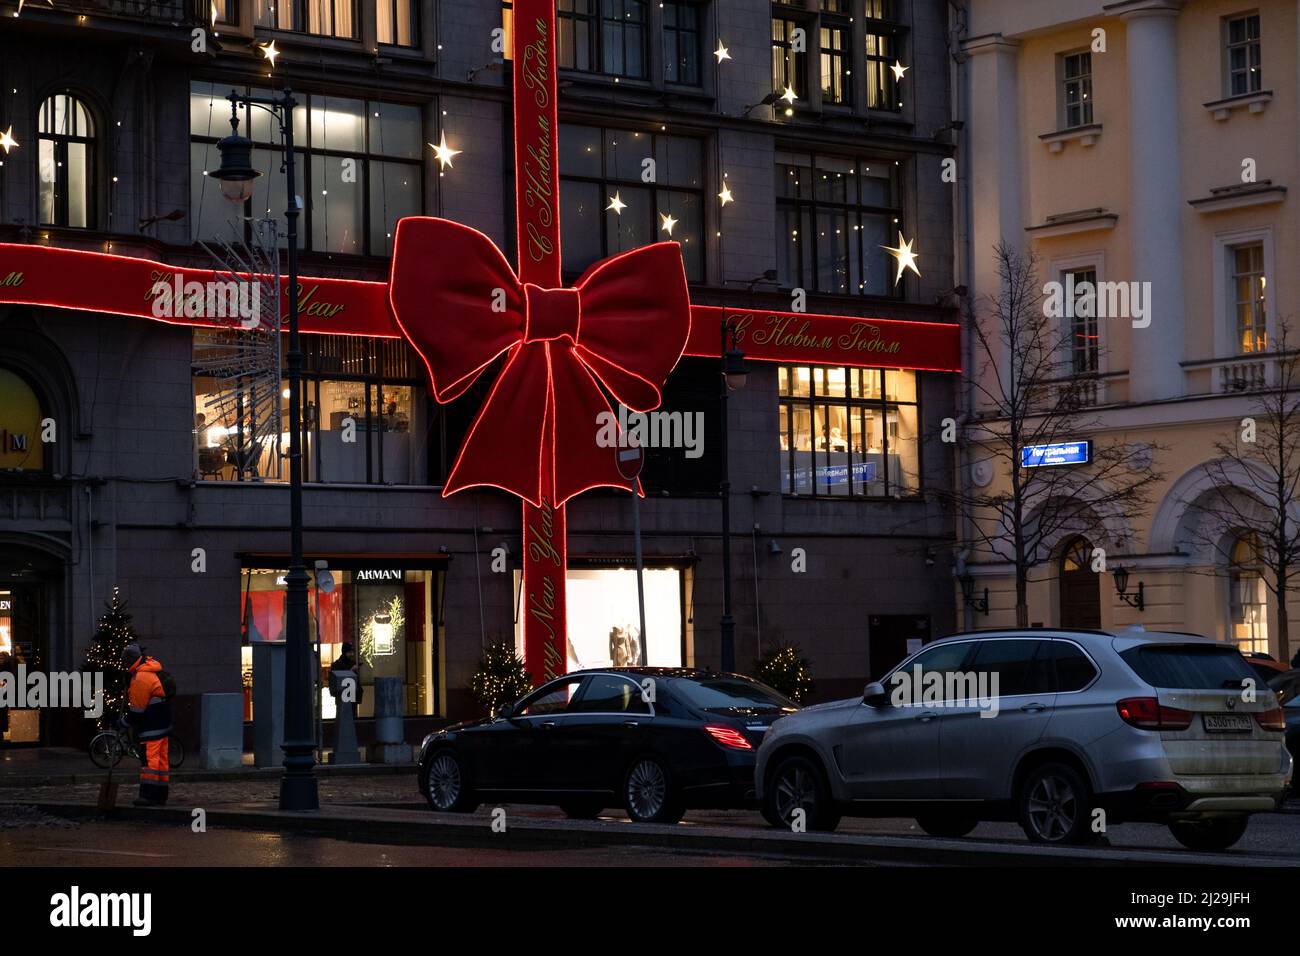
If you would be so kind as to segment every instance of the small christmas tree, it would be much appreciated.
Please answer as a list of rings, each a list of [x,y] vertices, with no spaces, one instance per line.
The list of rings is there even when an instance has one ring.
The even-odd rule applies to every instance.
[[[106,610],[99,620],[97,631],[89,646],[83,672],[102,672],[104,676],[104,710],[97,723],[98,729],[110,729],[127,709],[127,690],[130,678],[127,670],[121,666],[122,651],[130,644],[139,642],[132,624],[132,616],[127,610],[127,605],[115,586],[112,596],[105,604]]]
[[[477,671],[470,679],[469,690],[490,715],[494,715],[500,706],[514,703],[532,689],[532,684],[523,662],[512,643],[502,641],[489,645],[485,650]]]
[[[756,664],[757,678],[764,683],[798,703],[802,703],[812,690],[813,684],[810,674],[810,662],[803,657],[797,645],[785,643],[769,652]]]

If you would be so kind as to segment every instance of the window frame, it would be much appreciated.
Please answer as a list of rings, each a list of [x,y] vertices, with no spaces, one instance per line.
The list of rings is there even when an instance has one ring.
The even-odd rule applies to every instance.
[[[1211,255],[1214,297],[1214,346],[1216,358],[1238,357],[1257,353],[1242,352],[1237,334],[1237,318],[1235,308],[1235,292],[1232,281],[1234,267],[1232,258],[1237,248],[1258,243],[1262,246],[1266,295],[1265,302],[1265,322],[1266,342],[1276,342],[1276,320],[1273,314],[1275,310],[1267,308],[1269,300],[1282,302],[1283,296],[1278,287],[1274,253],[1273,231],[1271,226],[1218,232],[1213,237]]]
[[[1227,582],[1228,586],[1227,620],[1227,640],[1244,653],[1262,652],[1270,654],[1270,610],[1269,593],[1256,540],[1252,542],[1250,534],[1237,534],[1228,550]],[[1259,600],[1241,601],[1241,585],[1249,579]],[[1249,636],[1239,638],[1234,632],[1237,627],[1249,628]],[[1247,608],[1257,609],[1257,620],[1251,621],[1245,613]],[[1243,561],[1236,554],[1243,546],[1248,552]]]
[[[706,204],[704,177],[707,173],[708,159],[705,148],[706,140],[698,137],[665,133],[657,128],[638,128],[631,124],[622,127],[561,122],[561,129],[566,126],[577,126],[599,132],[601,145],[601,174],[597,177],[564,172],[561,158],[557,165],[561,207],[563,202],[563,184],[567,182],[598,185],[601,190],[602,214],[600,220],[600,242],[603,258],[619,254],[611,248],[609,240],[609,216],[603,215],[605,202],[622,188],[649,190],[651,201],[655,242],[665,241],[657,221],[661,207],[661,197],[666,194],[685,193],[695,196],[700,210],[699,275],[694,277],[687,273],[688,282],[699,283],[707,281],[709,264],[707,235],[709,223],[709,210]],[[702,178],[698,187],[672,185],[657,175],[655,182],[647,183],[638,178],[621,178],[611,175],[608,166],[608,155],[605,146],[606,134],[611,132],[640,134],[650,138],[650,156],[659,157],[659,137],[689,139],[700,146]],[[575,268],[565,263],[563,268],[566,281],[577,279],[588,266]],[[506,178],[513,179],[512,171]]]
[[[376,41],[377,45],[402,50],[419,50],[422,42],[421,4],[416,0],[378,0],[375,6],[375,19]],[[409,4],[411,14],[410,16],[411,42],[403,43],[395,39],[390,41],[380,39],[378,35],[379,27],[379,2],[390,7],[395,37],[398,20],[398,4]]]
[[[890,219],[891,232],[906,231],[904,220],[905,204],[902,194],[902,175],[899,160],[855,156],[851,157],[796,149],[781,150],[778,143],[778,169],[780,153],[792,154],[808,162],[804,167],[815,177],[819,168],[817,162],[819,158],[852,162],[857,167],[869,169],[868,164],[883,163],[890,171],[890,190],[892,206],[880,206],[862,203],[860,191],[858,200],[843,203],[817,198],[815,185],[810,187],[810,195],[784,196],[779,188],[775,190],[776,210],[792,209],[806,241],[811,242],[811,249],[806,258],[800,253],[793,257],[798,264],[798,273],[792,286],[823,294],[861,296],[901,300],[906,298],[908,277],[889,283],[885,294],[849,289],[842,292],[823,285],[819,267],[817,222],[819,210],[831,210],[844,213],[850,233],[857,232],[858,278],[865,277],[867,261],[861,237],[864,216],[884,216]],[[778,264],[788,258],[786,244],[791,239],[779,225],[775,232]],[[850,254],[850,277],[852,273],[852,258]],[[811,268],[812,278],[805,272]],[[812,227],[804,230],[805,223]]]
[[[705,5],[697,0],[663,0],[662,27],[662,43],[664,63],[663,83],[670,85],[698,88],[704,84],[704,35],[706,30]],[[683,79],[680,74],[675,79],[669,76],[669,63],[680,66],[680,54],[684,37],[688,38],[694,49],[694,76],[690,79]],[[694,29],[684,28],[679,22],[669,26],[667,13],[669,6],[678,11],[690,10],[695,18]],[[670,32],[676,39],[677,56],[670,58],[667,43]]]
[[[1262,18],[1258,9],[1221,17],[1222,40],[1223,90],[1225,98],[1252,96],[1263,92],[1262,73]],[[1246,53],[1246,65],[1240,72],[1232,67],[1232,53],[1238,49],[1244,49]],[[1232,41],[1232,28],[1235,23],[1244,23],[1246,27],[1246,38],[1240,41]],[[1233,84],[1234,77],[1239,74],[1245,77],[1245,89],[1240,92],[1234,91]],[[1253,38],[1248,34],[1253,20],[1256,34]],[[1255,57],[1253,67],[1251,61],[1252,51]]]
[[[864,7],[864,26],[861,52],[864,58],[865,106],[870,111],[901,114],[905,108],[898,97],[898,82],[891,69],[894,60],[901,62],[907,58],[905,49],[910,31],[903,21],[897,0],[866,0]],[[881,52],[881,40],[892,47],[892,53]],[[876,42],[876,50],[871,49],[873,38]]]
[[[818,50],[819,76],[818,89],[822,105],[837,109],[851,109],[855,101],[852,65],[853,34],[851,20],[829,13],[823,13],[818,28]],[[829,75],[832,90],[837,80],[840,92],[838,98],[827,98],[827,79]],[[839,46],[827,46],[827,35],[839,35]]]
[[[1063,130],[1077,129],[1095,124],[1093,70],[1091,49],[1086,48],[1061,52],[1057,57],[1057,93],[1058,129]],[[1072,78],[1069,74],[1070,61],[1087,57],[1087,72],[1081,72]],[[1072,104],[1069,91],[1071,83],[1078,83],[1080,87],[1078,101]],[[1078,109],[1080,122],[1071,122],[1071,109]]]
[[[276,22],[264,22],[270,11],[269,5],[264,9],[259,9],[263,5],[253,0],[250,19],[254,29],[269,30],[344,41],[360,42],[362,38],[362,12],[360,0],[343,0],[351,7],[351,22],[354,30],[349,34],[340,34],[332,30],[336,10],[334,4],[340,0],[331,0],[329,11],[331,26],[331,32],[317,32],[309,29],[311,0],[275,0],[275,19],[279,21],[280,5],[289,4],[290,26],[283,26]]]
[[[795,15],[796,11],[785,8],[781,9],[773,8],[770,20],[771,81],[773,92],[783,91],[788,86],[793,90],[798,100],[808,102],[811,89],[809,67],[809,51],[806,47],[803,52],[796,52],[792,50],[791,31],[796,28],[803,28],[807,37],[815,36],[812,20]],[[781,62],[781,78],[777,78],[777,50],[783,50]],[[778,24],[782,25],[782,36],[778,37],[776,33]]]
[[[313,201],[305,201],[301,214],[299,234],[301,253],[380,258],[391,256],[391,239],[386,239],[384,249],[374,249],[375,213],[372,200],[372,173],[378,164],[406,166],[419,182],[418,215],[429,208],[430,189],[439,189],[436,179],[431,185],[425,173],[424,153],[415,158],[377,151],[371,144],[375,108],[394,107],[412,108],[420,112],[420,131],[416,141],[422,143],[426,140],[425,115],[426,104],[362,99],[363,142],[361,151],[314,147],[313,115],[318,100],[323,111],[330,99],[355,99],[308,91],[296,93],[299,102],[296,110],[304,111],[305,142],[294,142],[296,164],[300,177],[299,188],[305,200],[318,195],[319,185],[314,183],[313,159],[355,159],[361,170],[361,215],[363,242],[361,252],[317,248],[314,243],[316,213]],[[270,139],[254,139],[253,156],[266,152],[283,157],[283,141],[273,124]],[[191,131],[188,142],[214,150],[221,137],[212,133],[201,135]],[[245,204],[246,238],[251,238],[253,212],[251,199]],[[220,85],[220,81],[193,78],[190,87],[191,99],[195,94],[195,86],[208,83]],[[241,133],[249,134],[248,109],[241,118]],[[223,113],[219,129],[224,136],[228,116]],[[235,86],[245,94],[261,87]],[[194,219],[197,210],[191,209],[193,228],[199,224]],[[219,99],[214,88],[211,95],[214,101]],[[274,210],[274,215],[279,218],[281,211]]]
[[[924,495],[922,380],[921,373],[913,369],[781,363],[778,368],[778,422],[785,421],[784,441],[781,485],[783,497],[804,499],[881,501],[886,500],[922,500]],[[894,488],[891,479],[889,464],[890,447],[889,414],[903,408],[915,408],[917,428],[914,443],[916,454],[915,488]],[[866,410],[880,415],[882,475],[879,480],[880,494],[870,494],[857,490],[865,484],[854,479],[853,468],[858,461],[866,461],[870,452],[853,452],[853,439],[857,433],[851,423],[856,419],[860,421]],[[796,491],[796,452],[794,432],[795,408],[805,409],[809,416],[811,449],[810,492]],[[836,452],[830,448],[829,415],[823,415],[827,434],[813,435],[818,407],[829,409],[837,406],[846,408],[850,427],[844,452]],[[816,473],[819,466],[830,466],[832,453],[845,455],[848,465],[846,494],[834,494],[819,488]],[[915,398],[910,400],[889,399],[885,387],[885,372],[899,372],[913,376]],[[844,372],[845,395],[818,395],[818,369],[838,369]],[[853,371],[878,375],[879,398],[854,397],[850,395]],[[808,395],[798,395],[782,391],[780,383],[782,369],[788,383],[794,383],[797,369],[809,369]],[[825,437],[827,448],[817,448],[818,439]]]
[[[102,196],[99,180],[99,144],[98,131],[102,125],[98,114],[88,98],[73,90],[67,88],[51,91],[37,105],[37,145],[34,169],[36,184],[34,195],[37,207],[37,220],[41,219],[41,181],[40,156],[44,142],[51,142],[55,164],[53,221],[38,223],[44,227],[95,230],[100,220],[99,209]],[[68,98],[70,108],[72,104],[79,105],[92,128],[88,135],[41,131],[46,110],[54,111],[54,101],[60,97]],[[85,145],[86,167],[84,172],[86,223],[80,226],[70,224],[70,166],[68,149],[71,144]],[[74,116],[75,110],[68,109]]]

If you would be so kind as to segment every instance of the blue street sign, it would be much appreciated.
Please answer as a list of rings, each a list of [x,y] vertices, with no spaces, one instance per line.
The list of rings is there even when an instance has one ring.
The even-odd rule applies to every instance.
[[[1089,440],[1026,446],[1022,448],[1021,459],[1022,467],[1028,468],[1052,466],[1085,464],[1089,462],[1091,449]]]

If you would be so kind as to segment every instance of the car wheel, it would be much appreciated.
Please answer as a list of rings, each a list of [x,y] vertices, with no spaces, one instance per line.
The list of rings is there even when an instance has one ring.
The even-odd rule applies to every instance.
[[[454,751],[442,750],[433,755],[423,770],[427,799],[432,809],[439,812],[472,813],[478,806],[469,788],[462,762]]]
[[[1198,820],[1178,820],[1169,822],[1169,828],[1175,839],[1185,847],[1194,851],[1215,852],[1226,850],[1239,841],[1246,831],[1249,819],[1247,814]]]
[[[678,822],[684,814],[684,809],[674,792],[670,775],[664,763],[656,757],[642,757],[635,762],[627,773],[623,788],[625,807],[629,817],[636,822],[671,824]]]
[[[978,825],[979,820],[974,817],[960,815],[940,814],[926,814],[915,817],[917,824],[923,831],[932,836],[948,838],[958,838],[966,836]]]
[[[570,819],[589,820],[594,819],[605,809],[603,804],[595,802],[572,801],[560,804],[560,808]]]
[[[805,814],[805,826],[808,831],[830,832],[838,826],[841,816],[834,804],[822,770],[806,757],[796,756],[785,759],[777,766],[765,791],[764,804],[764,817],[773,825],[788,829],[793,828],[795,811],[802,809]]]
[[[1083,843],[1088,839],[1092,799],[1089,786],[1076,770],[1063,763],[1049,763],[1037,768],[1030,773],[1022,784],[1018,798],[1018,814],[1020,824],[1030,842],[1059,845],[1071,845]]]

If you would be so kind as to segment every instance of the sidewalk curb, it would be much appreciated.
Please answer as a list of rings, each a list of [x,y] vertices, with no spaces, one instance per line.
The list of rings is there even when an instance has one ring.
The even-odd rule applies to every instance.
[[[171,770],[171,783],[235,782],[239,781],[254,782],[278,780],[284,772],[282,767],[268,768],[249,768],[237,770]],[[84,773],[60,774],[6,774],[0,777],[0,793],[7,789],[41,786],[66,786],[102,783],[110,771],[93,767]],[[401,765],[367,764],[338,766],[323,764],[314,767],[314,774],[319,777],[338,776],[380,776],[413,774],[418,770],[415,764]],[[133,779],[138,769],[135,764],[125,760],[113,770],[114,777],[124,780]]]
[[[603,846],[637,846],[660,849],[798,858],[807,862],[827,862],[962,866],[1124,866],[1185,867],[1205,864],[1223,867],[1295,867],[1294,861],[1248,855],[1195,854],[1183,851],[1054,848],[967,840],[743,831],[720,827],[592,824],[578,821],[513,821],[505,833],[492,833],[488,817],[451,818],[420,811],[389,811],[386,819],[339,813],[296,813],[262,808],[206,810],[206,825],[254,830],[317,835],[369,843],[519,850],[574,849]],[[111,820],[164,822],[188,826],[193,821],[192,808],[173,807],[151,808],[119,807],[111,814]],[[22,801],[47,813],[79,820],[105,819],[94,805]],[[368,808],[353,806],[354,813],[365,813]]]

